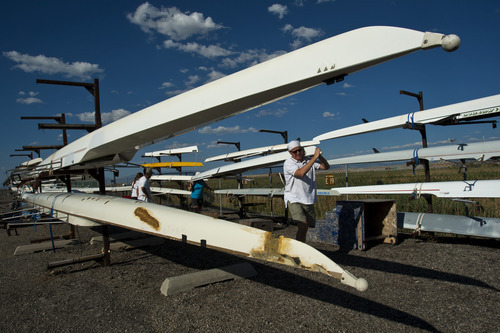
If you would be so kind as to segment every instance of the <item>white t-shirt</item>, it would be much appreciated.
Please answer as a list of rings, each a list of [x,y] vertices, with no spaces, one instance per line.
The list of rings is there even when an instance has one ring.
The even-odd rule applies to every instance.
[[[149,202],[150,187],[148,179],[144,176],[137,181],[137,192],[138,194],[137,199],[142,201]],[[146,193],[141,189],[144,187],[145,187],[147,192]]]
[[[284,162],[284,173],[286,185],[285,184],[284,200],[286,205],[288,201],[292,203],[296,202],[304,204],[313,204],[317,201],[316,180],[316,175],[315,177],[316,169],[320,168],[321,165],[317,160],[305,175],[302,178],[294,177],[295,171],[303,167],[311,159],[306,156],[302,162],[300,162],[290,157]]]
[[[131,197],[137,198],[138,196],[138,184],[139,180],[137,180],[133,183],[131,193]]]

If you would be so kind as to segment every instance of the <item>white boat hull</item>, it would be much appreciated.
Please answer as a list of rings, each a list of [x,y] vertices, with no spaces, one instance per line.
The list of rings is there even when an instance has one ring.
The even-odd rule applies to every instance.
[[[279,196],[284,196],[284,188],[245,188],[243,189],[231,189],[215,190],[214,193],[219,194],[230,196],[230,195],[237,196],[266,196],[270,197]],[[317,195],[322,196],[339,196],[340,194],[335,190],[321,189],[317,189]]]
[[[398,227],[408,229],[419,231],[435,232],[450,233],[462,235],[490,238],[500,238],[500,219],[496,218],[480,217],[474,217],[436,214],[422,213],[418,213],[398,212]]]
[[[470,159],[481,161],[487,160],[491,158],[500,157],[500,140],[495,141],[483,142],[464,144],[456,144],[445,146],[426,148],[419,148],[411,150],[397,151],[363,155],[328,160],[330,165],[354,164],[397,161],[424,159],[430,161]]]
[[[40,166],[49,169],[67,168],[80,169],[110,165],[130,160],[140,148],[246,111],[324,83],[333,83],[347,75],[416,51],[441,46],[447,50],[452,50],[459,46],[459,38],[429,32],[425,33],[408,29],[378,26],[358,29],[313,44],[267,61],[181,94],[125,117],[92,132],[60,149],[43,161]]]
[[[240,160],[244,158],[252,157],[260,155],[266,155],[286,151],[288,144],[279,144],[281,145],[276,145],[257,148],[250,149],[242,151],[238,151],[221,155],[216,156],[205,159],[205,162],[210,162],[222,160],[231,161],[235,161]],[[302,147],[306,147],[320,144],[320,142],[312,140],[313,141],[302,141],[301,144]]]
[[[67,215],[77,220],[89,220],[122,227],[162,237],[204,246],[218,250],[253,258],[323,273],[338,279],[343,283],[364,291],[368,286],[366,280],[355,277],[320,252],[304,243],[268,232],[231,222],[212,218],[207,216],[150,203],[110,196],[99,195],[62,193],[56,194],[32,194],[24,193],[23,198],[24,203],[33,204],[35,208]]]
[[[447,198],[500,198],[500,180],[469,180],[467,181],[433,182],[378,185],[360,186],[336,188],[331,189],[338,191],[340,195],[351,194],[364,194],[368,195],[373,194],[406,194],[413,195],[418,197],[425,194],[430,194],[438,197]]]
[[[400,128],[406,125],[410,127],[420,124],[437,124],[442,121],[450,119],[476,119],[482,117],[500,116],[500,94],[492,96],[477,99],[445,106],[401,115],[357,125],[336,130],[316,136],[314,140],[322,141],[332,139],[389,129]]]
[[[212,169],[206,171],[193,176],[193,180],[205,179],[213,177],[220,177],[228,175],[233,175],[241,173],[248,171],[267,167],[274,166],[283,162],[290,157],[290,153],[286,150],[285,152],[277,153],[261,157],[259,157],[228,165],[226,165]],[[304,150],[306,156],[313,155],[316,147],[305,147]]]

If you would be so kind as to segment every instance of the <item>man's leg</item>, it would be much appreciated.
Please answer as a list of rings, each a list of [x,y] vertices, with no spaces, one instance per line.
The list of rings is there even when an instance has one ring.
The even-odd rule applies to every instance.
[[[303,242],[305,242],[308,229],[308,226],[306,212],[302,204],[298,203],[292,203],[288,202],[288,208],[293,220],[296,222],[297,227],[296,240]]]
[[[298,229],[296,235],[296,240],[306,243],[306,237],[308,229],[308,225],[307,222],[298,222],[297,220],[297,224],[296,222]]]
[[[200,208],[198,199],[191,198],[191,202],[193,209],[195,213],[200,213],[201,211],[201,206]]]

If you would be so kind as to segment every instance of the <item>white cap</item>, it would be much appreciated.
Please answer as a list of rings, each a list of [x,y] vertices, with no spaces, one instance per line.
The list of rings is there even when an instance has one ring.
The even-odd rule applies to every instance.
[[[300,141],[296,140],[292,140],[294,141],[290,141],[287,146],[288,151],[290,151],[297,147],[300,147]]]

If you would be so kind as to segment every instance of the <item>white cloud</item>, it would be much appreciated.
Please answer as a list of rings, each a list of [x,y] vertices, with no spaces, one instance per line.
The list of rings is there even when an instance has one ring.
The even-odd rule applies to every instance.
[[[347,83],[343,83],[342,88],[351,88],[355,86]]]
[[[211,45],[207,46],[203,45],[193,42],[183,44],[183,43],[176,42],[172,40],[166,40],[163,44],[165,48],[175,48],[181,51],[188,53],[193,53],[208,58],[214,58],[222,56],[228,56],[234,53],[223,48],[218,45]]]
[[[243,129],[238,125],[231,127],[220,126],[215,128],[213,128],[209,126],[204,127],[198,131],[199,133],[204,134],[215,134],[219,135],[228,134],[238,134],[247,133],[251,132],[254,133],[258,132],[258,130],[252,127],[251,127],[247,129]]]
[[[85,62],[78,62],[68,63],[53,57],[47,57],[43,55],[33,56],[26,54],[21,54],[16,51],[9,51],[2,54],[9,59],[17,63],[14,67],[29,73],[36,72],[47,74],[62,74],[68,77],[79,77],[83,79],[88,79],[97,73],[101,73],[104,71],[96,64],[92,64]]]
[[[213,141],[208,144],[206,146],[207,149],[221,148],[221,145],[217,144],[218,141]]]
[[[27,93],[23,91],[19,91],[18,94],[20,97],[16,99],[16,102],[21,104],[25,104],[27,105],[37,103],[42,103],[44,102],[40,99],[38,98],[34,98],[40,93],[36,92],[30,91]],[[23,97],[27,95],[31,97]]]
[[[281,30],[286,33],[290,33],[295,39],[290,45],[295,49],[302,46],[305,42],[310,43],[314,39],[322,35],[324,33],[319,29],[310,28],[302,26],[298,28],[293,28],[293,26],[287,23]]]
[[[38,98],[33,97],[30,97],[26,98],[20,98],[16,99],[16,102],[22,104],[26,104],[26,105],[38,103],[43,103],[43,101]]]
[[[284,109],[270,110],[262,109],[264,110],[260,110],[255,116],[255,117],[260,118],[258,117],[272,116],[279,118],[283,117],[288,111],[289,110]]]
[[[268,11],[273,14],[275,14],[279,16],[279,19],[281,19],[288,13],[288,9],[286,5],[276,4],[274,4],[269,7],[268,6]]]
[[[321,35],[321,30],[302,26],[300,27],[292,30],[292,36],[298,38],[304,39],[308,41],[311,41],[312,39],[317,37]]]
[[[227,75],[223,73],[215,70],[213,70],[208,73],[209,81],[209,82],[214,81],[221,78],[226,76]]]
[[[340,113],[339,112],[335,113],[331,113],[327,111],[328,112],[324,112],[323,115],[324,118],[328,118],[332,119],[337,117],[337,115],[338,117]]]
[[[181,89],[169,91],[168,90],[165,94],[168,96],[174,96],[179,95],[185,92],[190,90],[192,88],[187,88],[185,89]]]
[[[170,88],[176,85],[172,84],[174,83],[168,82],[163,82],[159,89],[165,89]]]
[[[284,32],[288,32],[293,30],[293,26],[290,24],[285,24],[287,25],[283,26],[282,31]]]
[[[131,113],[130,112],[123,109],[116,109],[106,113],[101,113],[102,124],[103,123],[104,124],[110,123],[124,117],[129,115]],[[81,120],[79,121],[95,123],[95,113],[93,112],[86,112],[84,113],[76,114],[76,116]]]
[[[167,89],[166,94],[168,96],[173,96],[178,95],[187,91],[191,89],[200,82],[203,80],[199,75],[189,75],[187,81],[184,81],[185,89],[168,90],[168,88],[173,88],[174,84],[167,82],[164,83],[160,89]],[[204,67],[198,68],[202,71],[208,72],[206,82],[210,82],[226,76],[225,74],[215,70]]]
[[[36,92],[30,91],[27,93],[26,93],[23,91],[19,91],[18,95],[19,94],[21,96],[25,96],[27,94],[32,97],[36,96],[40,93]]]
[[[174,142],[170,142],[163,148],[168,149],[174,149],[181,148],[191,146],[193,145],[189,143],[184,143],[176,141],[172,141]]]
[[[211,17],[204,18],[203,13],[194,12],[190,14],[181,12],[177,7],[163,8],[159,9],[146,2],[139,6],[133,14],[127,14],[129,21],[140,26],[143,31],[147,33],[156,32],[169,37],[174,40],[184,40],[192,36],[199,35],[205,35],[210,32],[223,28],[222,25],[214,23]]]
[[[258,64],[258,63],[266,61],[286,53],[285,51],[277,51],[269,54],[266,50],[258,49],[252,49],[244,52],[240,52],[238,56],[234,58],[226,58],[222,60],[221,66],[228,68],[235,68],[242,65],[251,66]]]
[[[191,75],[188,77],[188,81],[185,81],[186,86],[190,87],[194,85],[200,81],[202,79],[197,75]]]

